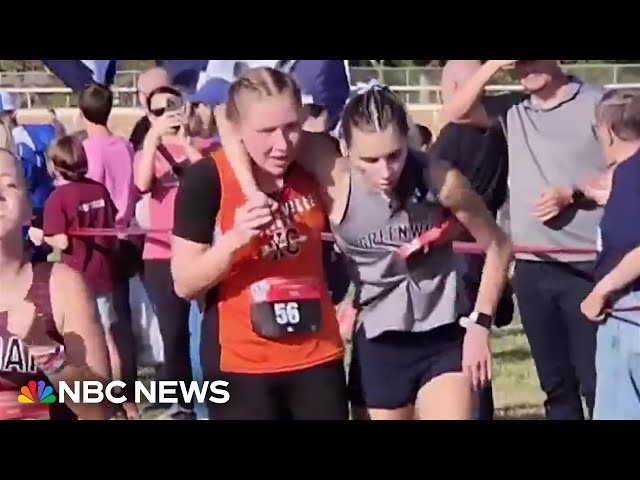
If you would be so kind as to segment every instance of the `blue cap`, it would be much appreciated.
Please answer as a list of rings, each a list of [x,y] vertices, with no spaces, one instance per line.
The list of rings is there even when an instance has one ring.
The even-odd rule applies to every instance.
[[[203,103],[211,107],[215,107],[225,102],[226,102],[231,83],[221,78],[215,77],[210,79],[204,84],[193,94],[186,97],[187,101],[191,103]]]

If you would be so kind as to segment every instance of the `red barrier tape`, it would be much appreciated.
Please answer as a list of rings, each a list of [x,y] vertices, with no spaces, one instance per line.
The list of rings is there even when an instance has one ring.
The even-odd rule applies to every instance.
[[[137,227],[131,227],[127,228],[85,228],[74,230],[68,232],[69,236],[82,237],[107,236],[120,236],[154,234],[171,234],[171,231],[167,229],[152,229]],[[594,249],[542,247],[516,245],[514,248],[514,253],[547,254],[562,254],[575,255],[592,254],[599,253]],[[438,240],[444,233],[448,232],[453,225],[446,223],[435,229],[430,230],[414,241],[400,247],[399,251],[403,254],[412,253],[418,248],[423,247]],[[485,252],[478,244],[469,242],[453,242],[453,248],[457,253],[470,254],[481,254]],[[322,233],[321,237],[323,241],[330,242],[334,242],[334,236],[330,233]]]
[[[86,228],[70,231],[68,235],[78,237],[111,236],[124,237],[128,235],[161,234],[170,234],[171,230],[163,229],[152,229],[136,227],[128,228],[105,228],[101,229],[93,228]],[[399,248],[400,255],[404,258],[438,240],[455,226],[455,222],[445,221],[440,225],[426,232],[413,241]],[[598,253],[596,249],[541,247],[514,245],[513,253],[538,254],[550,254],[581,255]],[[481,254],[485,252],[478,244],[469,242],[453,242],[453,248],[456,253],[469,254]],[[618,309],[607,309],[604,313],[640,312],[640,305],[631,307]],[[332,242],[336,239],[331,233],[322,233],[321,237],[323,241]]]

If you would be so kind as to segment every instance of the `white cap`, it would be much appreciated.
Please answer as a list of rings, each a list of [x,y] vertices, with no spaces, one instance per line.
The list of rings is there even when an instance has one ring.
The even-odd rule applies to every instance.
[[[0,89],[0,112],[13,111],[18,109],[16,102],[14,97],[10,94],[6,90]]]

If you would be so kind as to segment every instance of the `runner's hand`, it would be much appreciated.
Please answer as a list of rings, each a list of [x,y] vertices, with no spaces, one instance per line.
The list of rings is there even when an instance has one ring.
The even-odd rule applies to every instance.
[[[605,317],[604,312],[607,301],[607,295],[600,293],[596,287],[585,299],[581,304],[580,308],[582,313],[590,320],[594,322],[599,322],[603,321]]]
[[[248,201],[236,211],[233,231],[241,245],[249,243],[252,239],[258,235],[268,226],[274,221],[274,208],[265,202],[262,198],[256,197]]]
[[[336,308],[336,316],[338,321],[340,333],[343,341],[350,341],[353,335],[356,323],[357,311],[353,304],[352,300],[347,299],[340,303]]]
[[[43,242],[44,239],[43,230],[38,228],[32,227],[31,226],[28,230],[28,236],[31,242],[36,246],[41,246]]]
[[[45,321],[43,316],[37,314],[35,306],[32,302],[23,301],[9,310],[7,329],[9,333],[19,338],[28,348],[30,353],[37,356],[40,351],[46,351],[59,344],[47,334]]]
[[[263,205],[271,209],[272,213],[277,210],[278,206],[277,202],[273,199],[260,190],[252,189],[246,196],[248,203],[254,203],[258,205]]]
[[[490,331],[480,325],[472,324],[467,327],[463,345],[463,354],[462,363],[463,371],[471,381],[473,388],[477,391],[491,382],[492,378],[492,357],[490,343]]]

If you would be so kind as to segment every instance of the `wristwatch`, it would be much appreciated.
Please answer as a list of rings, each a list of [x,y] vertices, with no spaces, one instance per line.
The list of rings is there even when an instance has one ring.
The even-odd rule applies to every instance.
[[[574,204],[580,202],[584,200],[586,196],[584,192],[580,188],[576,187],[574,187],[572,193],[572,201]]]
[[[474,311],[470,315],[461,318],[459,322],[462,327],[467,328],[472,324],[476,324],[490,330],[493,324],[493,317],[489,315],[480,312]]]

